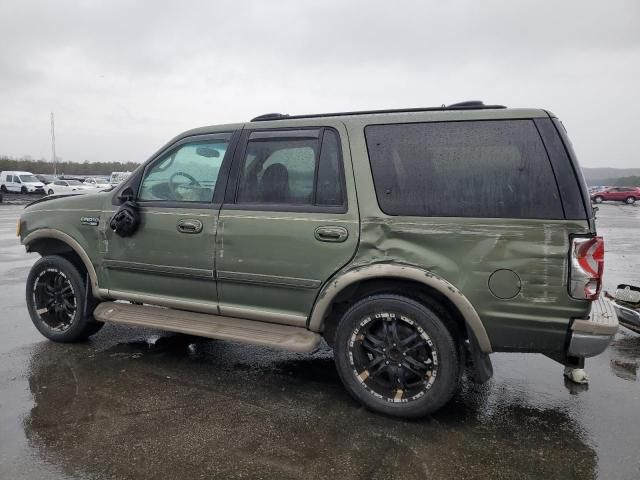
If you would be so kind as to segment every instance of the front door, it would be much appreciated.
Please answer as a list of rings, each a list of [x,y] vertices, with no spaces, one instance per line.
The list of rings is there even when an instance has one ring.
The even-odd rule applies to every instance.
[[[100,273],[100,285],[109,288],[109,296],[208,312],[217,313],[217,296],[215,280],[215,239],[219,206],[214,200],[214,193],[225,186],[226,175],[220,173],[229,148],[232,133],[188,137],[174,145],[147,166],[141,178],[131,180],[142,221],[136,233],[129,237],[120,237],[108,228],[105,229],[104,260]]]
[[[216,266],[221,314],[300,326],[304,325],[322,284],[351,259],[358,243],[359,229],[358,211],[352,175],[344,175],[351,170],[348,145],[343,125],[337,121],[329,126],[294,129],[253,130],[244,132],[234,160],[231,177],[221,212],[217,240]]]

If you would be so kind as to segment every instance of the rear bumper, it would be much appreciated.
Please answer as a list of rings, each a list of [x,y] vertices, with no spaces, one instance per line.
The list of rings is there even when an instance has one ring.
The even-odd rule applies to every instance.
[[[614,305],[607,299],[602,297],[592,303],[589,319],[577,319],[572,323],[570,341],[567,353],[568,356],[583,358],[595,356],[603,352],[607,347],[618,330],[618,321]]]

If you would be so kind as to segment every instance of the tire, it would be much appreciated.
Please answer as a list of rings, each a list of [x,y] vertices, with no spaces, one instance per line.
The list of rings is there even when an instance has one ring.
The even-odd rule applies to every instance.
[[[408,298],[391,294],[380,294],[360,300],[345,312],[336,330],[334,349],[334,358],[340,378],[348,391],[355,399],[371,410],[392,416],[407,418],[423,417],[436,411],[451,399],[458,386],[461,372],[461,366],[457,348],[451,334],[437,314],[431,309],[420,303]]]
[[[8,191],[5,185],[1,185],[0,187],[0,191],[3,193],[8,193]]]
[[[594,202],[598,204],[603,202],[603,197],[601,196],[596,196],[593,198]]]
[[[636,198],[631,196],[625,199],[625,203],[628,204],[634,204],[636,200]]]
[[[51,189],[49,189],[48,192],[49,195],[53,195],[54,193],[55,192]]]
[[[23,186],[20,191],[23,194],[27,194],[28,192],[27,188]]]
[[[73,264],[63,257],[53,255],[44,257],[37,261],[32,268],[27,278],[26,291],[27,306],[31,319],[35,326],[46,338],[58,342],[73,342],[83,340],[96,333],[104,324],[95,320],[92,315],[84,312],[93,312],[97,303],[91,297],[90,304],[85,307],[85,300],[86,286],[83,276]]]

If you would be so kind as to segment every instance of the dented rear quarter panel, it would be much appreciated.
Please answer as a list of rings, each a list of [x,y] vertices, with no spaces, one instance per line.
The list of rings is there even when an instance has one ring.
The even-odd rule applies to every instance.
[[[588,234],[591,230],[588,221],[562,220],[547,220],[413,217],[389,216],[382,212],[377,202],[364,134],[364,127],[375,122],[357,119],[347,122],[361,216],[361,236],[358,250],[352,262],[353,267],[378,262],[394,262],[418,266],[439,276],[451,283],[469,300],[478,313],[487,332],[494,351],[562,352],[566,345],[571,319],[587,316],[591,302],[572,299],[569,295],[567,285],[569,264],[570,236],[576,234]],[[502,268],[516,272],[520,280],[520,290],[512,299],[502,299],[494,295],[489,288],[489,279],[492,273]],[[469,112],[434,112],[421,121],[435,121],[469,119]],[[543,110],[526,110],[519,113],[528,118],[548,115]],[[381,123],[408,121],[399,114],[396,119],[381,119]],[[504,112],[484,112],[483,119],[489,113],[492,118],[501,118]]]

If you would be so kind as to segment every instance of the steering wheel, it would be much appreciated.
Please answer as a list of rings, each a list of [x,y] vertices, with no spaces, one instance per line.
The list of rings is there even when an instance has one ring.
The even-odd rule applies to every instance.
[[[180,195],[176,188],[180,187],[184,188],[185,187],[189,188],[200,187],[200,184],[194,177],[187,173],[179,171],[172,174],[168,181],[169,189],[173,195]],[[180,176],[188,179],[190,182],[188,185],[176,183],[174,182],[174,178]]]

